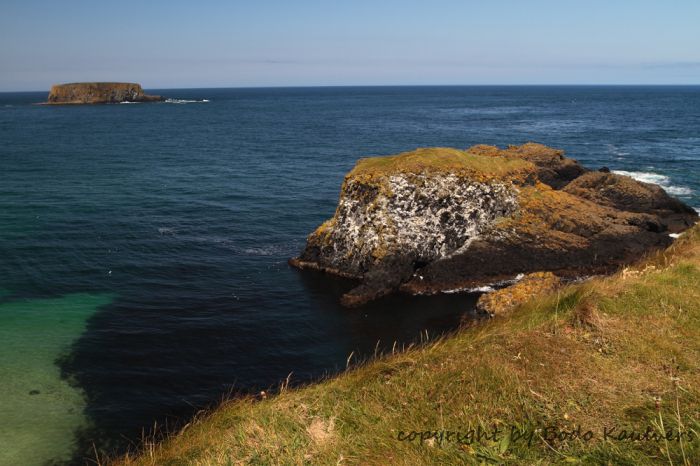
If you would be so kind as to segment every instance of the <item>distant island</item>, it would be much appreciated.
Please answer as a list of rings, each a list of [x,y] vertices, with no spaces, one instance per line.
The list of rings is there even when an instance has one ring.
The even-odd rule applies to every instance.
[[[140,84],[134,83],[99,82],[88,82],[86,83],[71,83],[54,85],[50,90],[46,104],[50,105],[91,104],[101,104],[131,102],[155,102],[164,100],[162,96],[147,95],[143,90]]]

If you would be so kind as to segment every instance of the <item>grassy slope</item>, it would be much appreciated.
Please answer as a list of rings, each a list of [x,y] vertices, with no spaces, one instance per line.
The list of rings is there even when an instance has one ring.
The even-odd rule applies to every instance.
[[[698,226],[678,240],[672,248],[614,276],[569,287],[550,297],[541,297],[516,310],[511,316],[466,329],[437,342],[383,358],[321,383],[296,390],[288,390],[262,401],[245,399],[228,402],[162,444],[147,446],[140,456],[121,458],[117,463],[170,465],[189,464],[480,464],[550,464],[581,462],[585,464],[696,464],[700,457],[700,232]],[[471,445],[431,440],[397,441],[398,431],[442,429],[465,432],[480,425],[489,428],[494,422],[503,428],[554,425],[567,430],[579,425],[596,433],[594,440],[545,441],[539,432],[530,447],[523,441],[480,441]],[[604,425],[640,429],[678,428],[679,420],[685,428],[697,431],[694,442],[602,441]]]

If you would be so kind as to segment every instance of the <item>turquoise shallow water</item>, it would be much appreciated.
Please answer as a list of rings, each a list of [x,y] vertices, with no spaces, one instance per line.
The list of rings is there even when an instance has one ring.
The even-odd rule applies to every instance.
[[[230,391],[261,390],[287,377],[300,382],[342,369],[350,352],[367,355],[380,348],[414,340],[422,329],[436,334],[455,327],[463,313],[471,311],[475,296],[445,295],[433,298],[391,297],[356,311],[339,308],[337,298],[351,283],[288,268],[285,260],[301,251],[305,236],[333,212],[342,178],[360,156],[396,153],[422,146],[467,146],[478,143],[517,144],[531,140],[562,148],[591,167],[607,166],[659,184],[696,207],[700,206],[700,87],[404,87],[372,88],[154,90],[177,100],[169,103],[78,107],[42,107],[29,104],[45,99],[44,93],[0,94],[0,386],[12,396],[0,400],[0,451],[0,464],[33,463],[52,457],[77,462],[92,451],[92,442],[105,451],[121,450],[155,422],[177,424]]]
[[[52,460],[71,459],[79,431],[89,428],[88,420],[84,414],[86,403],[83,391],[68,378],[64,377],[57,362],[69,352],[71,344],[84,332],[87,319],[110,301],[108,296],[81,294],[75,294],[51,299],[37,299],[0,302],[0,340],[2,347],[0,354],[0,391],[2,398],[0,405],[0,435],[2,447],[0,451],[0,464],[17,465],[40,465]]]

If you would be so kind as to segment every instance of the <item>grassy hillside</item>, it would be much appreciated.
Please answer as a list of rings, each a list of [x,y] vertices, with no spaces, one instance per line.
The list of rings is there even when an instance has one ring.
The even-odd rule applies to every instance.
[[[568,287],[551,296],[539,297],[508,315],[468,328],[434,343],[384,357],[329,380],[297,390],[287,390],[263,400],[243,399],[232,401],[187,426],[181,433],[158,445],[146,445],[140,454],[115,461],[122,465],[299,464],[556,464],[565,463],[631,465],[656,464],[697,464],[700,460],[700,229],[696,225],[669,249],[615,275]]]

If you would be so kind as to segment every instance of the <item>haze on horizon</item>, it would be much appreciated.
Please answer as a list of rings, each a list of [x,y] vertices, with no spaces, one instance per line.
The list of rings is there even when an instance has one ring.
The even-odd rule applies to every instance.
[[[700,84],[700,2],[689,0],[671,2],[591,0],[587,2],[540,0],[525,2],[511,0],[479,1],[437,0],[430,2],[403,0],[336,2],[263,0],[256,2],[205,0],[197,4],[180,0],[143,2],[128,0],[117,2],[7,0],[0,7],[0,91],[47,90],[53,83],[83,81],[133,81],[149,88],[350,85],[531,84]]]

